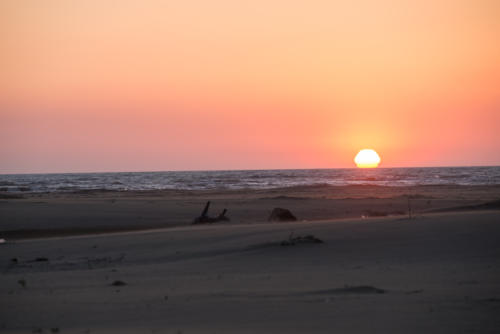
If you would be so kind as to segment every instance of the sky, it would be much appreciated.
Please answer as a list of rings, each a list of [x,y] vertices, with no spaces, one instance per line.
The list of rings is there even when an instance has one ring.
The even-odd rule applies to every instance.
[[[380,154],[382,167],[500,165],[500,2],[493,0],[410,0],[323,1],[265,0],[241,1],[227,0],[137,1],[85,0],[0,0],[0,173],[72,172],[356,167],[353,160],[359,149],[372,148]]]

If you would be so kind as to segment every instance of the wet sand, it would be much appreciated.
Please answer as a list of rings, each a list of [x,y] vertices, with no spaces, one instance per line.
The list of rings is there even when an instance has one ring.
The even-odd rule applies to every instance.
[[[412,216],[443,210],[457,210],[494,201],[500,199],[500,186],[430,186],[408,187],[352,186],[333,187],[321,185],[267,190],[181,191],[150,191],[138,192],[86,191],[71,193],[21,194],[22,198],[18,199],[6,198],[9,193],[0,193],[0,237],[12,239],[102,233],[118,231],[150,229],[190,225],[195,217],[199,215],[208,199],[212,202],[209,214],[216,215],[226,207],[231,221],[226,225],[256,223],[266,223],[272,208],[279,207],[290,209],[300,221],[305,221],[382,216],[407,216],[410,208]]]

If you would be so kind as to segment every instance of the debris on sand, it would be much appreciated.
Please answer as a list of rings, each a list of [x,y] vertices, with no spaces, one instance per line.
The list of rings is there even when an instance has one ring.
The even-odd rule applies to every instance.
[[[339,295],[346,294],[383,294],[387,292],[386,290],[378,288],[371,286],[345,286],[342,288],[338,288],[325,290],[321,290],[310,292],[310,294],[341,294]]]
[[[423,289],[417,289],[419,290],[415,290],[407,291],[406,294],[409,295],[414,294],[418,294],[423,292]]]
[[[23,279],[21,279],[16,282],[19,284],[24,288],[26,288],[27,284],[27,282]]]
[[[292,232],[287,240],[282,241],[280,244],[282,246],[293,246],[297,244],[312,243],[318,244],[320,243],[324,243],[323,240],[322,240],[318,238],[313,235],[298,236],[294,236],[294,233]]]
[[[497,298],[494,297],[485,299],[483,300],[487,302],[492,302],[496,303],[500,302],[500,298]]]
[[[282,208],[274,208],[271,213],[268,219],[268,221],[272,222],[275,221],[280,222],[293,221],[297,221],[297,218],[292,214],[290,210]]]
[[[372,210],[366,210],[364,214],[365,217],[385,217],[389,215],[389,213],[388,212]]]
[[[406,212],[398,210],[389,212],[384,211],[370,210],[365,210],[363,215],[361,215],[361,218],[376,217],[398,216],[406,214],[404,213]]]
[[[229,221],[230,219],[226,216],[227,210],[228,209],[224,209],[218,216],[214,217],[212,217],[208,216],[208,213],[209,207],[211,203],[212,202],[208,201],[205,206],[200,216],[194,219],[193,224],[213,223],[223,221]]]
[[[124,286],[128,284],[123,281],[119,280],[115,280],[112,284],[111,282],[111,286]]]

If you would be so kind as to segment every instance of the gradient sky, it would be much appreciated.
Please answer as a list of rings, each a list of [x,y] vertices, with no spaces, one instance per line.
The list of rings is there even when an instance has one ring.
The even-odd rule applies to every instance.
[[[373,148],[381,155],[383,166],[500,165],[500,2],[493,0],[422,0],[325,1],[261,0],[245,1],[223,0],[142,1],[0,0],[0,173],[293,168],[321,168],[354,167],[353,157],[361,148]]]

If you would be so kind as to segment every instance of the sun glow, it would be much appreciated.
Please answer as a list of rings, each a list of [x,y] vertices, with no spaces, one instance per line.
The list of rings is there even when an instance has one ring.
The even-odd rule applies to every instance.
[[[356,164],[358,168],[377,168],[381,160],[377,152],[372,149],[361,149],[354,159],[354,161]]]

